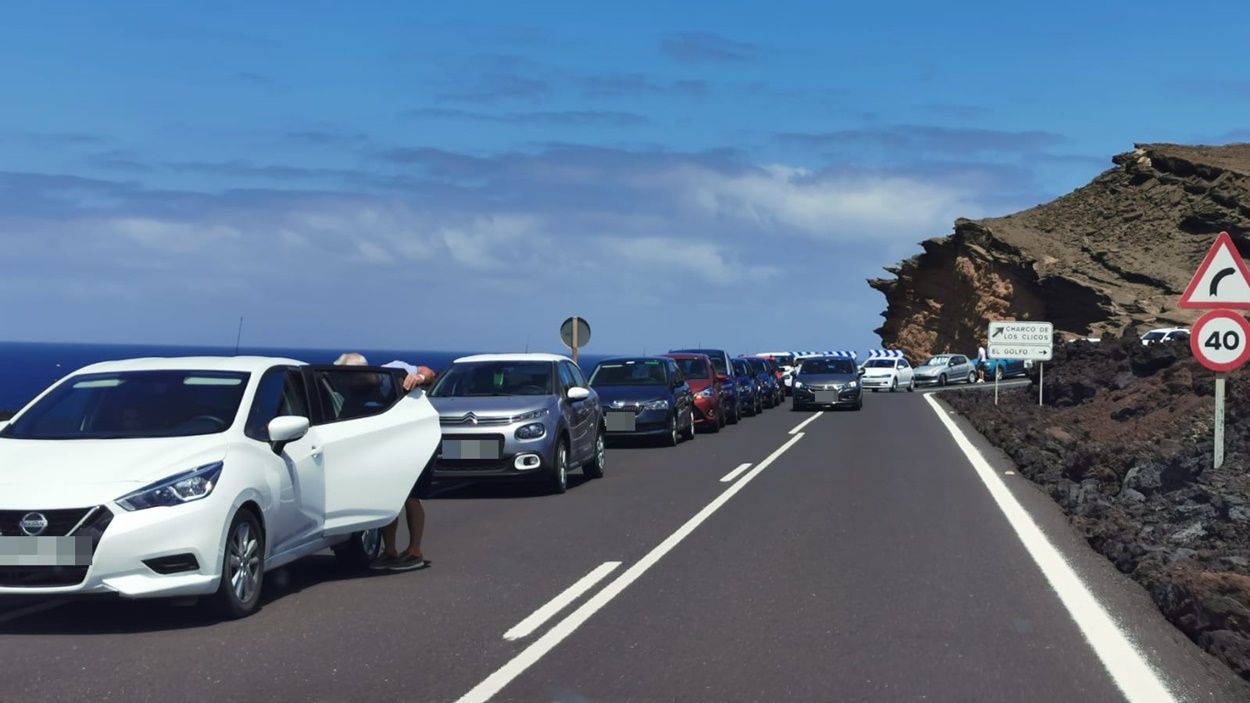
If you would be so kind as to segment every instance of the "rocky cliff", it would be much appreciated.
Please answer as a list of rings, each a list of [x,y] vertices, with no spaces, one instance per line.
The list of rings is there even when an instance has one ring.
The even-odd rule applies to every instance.
[[[869,284],[886,295],[885,323],[877,330],[887,347],[902,349],[915,359],[948,350],[970,352],[983,340],[988,319],[1033,319],[1053,321],[1057,331],[1071,337],[1114,335],[1139,328],[1190,324],[1199,313],[1176,309],[1176,302],[1218,232],[1229,231],[1244,257],[1250,254],[1250,143],[1217,147],[1146,144],[1113,158],[1115,167],[1099,175],[1090,184],[1052,202],[1002,218],[956,221],[953,235],[922,242],[924,252],[887,270],[896,278],[869,280]]]

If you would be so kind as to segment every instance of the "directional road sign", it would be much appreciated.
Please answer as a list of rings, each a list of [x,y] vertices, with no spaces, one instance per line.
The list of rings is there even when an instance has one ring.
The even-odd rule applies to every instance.
[[[1190,340],[1191,352],[1207,368],[1218,373],[1231,371],[1243,365],[1250,357],[1250,323],[1241,315],[1235,312],[1224,310],[1214,310],[1205,314],[1193,325]]]
[[[1035,360],[1044,361],[1051,360],[1053,351],[1053,326],[1052,322],[1034,321],[994,321],[989,323],[987,353],[990,358]]]
[[[1181,309],[1210,309],[1221,308],[1250,309],[1250,272],[1227,232],[1221,232],[1187,287],[1178,304]]]

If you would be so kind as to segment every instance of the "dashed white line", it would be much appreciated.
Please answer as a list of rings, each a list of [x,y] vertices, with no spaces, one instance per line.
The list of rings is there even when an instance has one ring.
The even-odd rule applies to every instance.
[[[459,699],[458,703],[485,703],[531,666],[537,662],[628,587],[694,531],[702,523],[804,436],[800,433],[794,436],[762,461],[741,480],[733,483],[724,491],[641,559],[510,660]]]
[[[749,463],[743,463],[720,479],[720,482],[726,483],[731,482],[746,470],[750,468],[751,464]]]
[[[824,414],[824,411],[818,411],[817,413],[800,423],[789,432],[789,434],[794,435],[798,434],[806,426]]]
[[[506,640],[514,640],[521,639],[530,635],[550,619],[621,565],[620,561],[608,561],[597,567],[554,598],[539,608],[503,635]]]
[[[967,458],[1023,544],[1120,690],[1131,703],[1176,701],[1155,670],[1081,580],[1079,576],[1015,498],[1005,484],[973,444],[939,406],[934,398],[926,396],[926,400]]]

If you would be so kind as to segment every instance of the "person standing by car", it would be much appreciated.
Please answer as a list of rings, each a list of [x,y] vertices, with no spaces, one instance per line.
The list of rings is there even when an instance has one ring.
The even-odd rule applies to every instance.
[[[410,538],[409,545],[402,555],[397,550],[398,518],[382,529],[383,553],[369,568],[376,570],[408,571],[427,568],[432,563],[424,558],[421,545],[424,533],[425,515],[421,499],[427,496],[432,479],[432,471],[426,467],[405,501],[405,512]],[[414,366],[398,360],[382,365],[388,368],[399,368],[408,372],[402,385],[406,392],[431,383],[436,375],[434,371],[424,366]],[[367,359],[361,353],[344,353],[335,361],[335,365],[368,365]]]
[[[988,362],[986,350],[984,346],[978,346],[978,360],[977,365],[978,383],[985,383],[985,370]]]

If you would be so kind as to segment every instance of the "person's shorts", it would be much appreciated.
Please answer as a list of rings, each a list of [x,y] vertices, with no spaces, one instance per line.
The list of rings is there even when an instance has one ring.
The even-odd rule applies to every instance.
[[[419,499],[427,499],[431,490],[433,471],[433,465],[428,465],[423,471],[421,475],[416,482],[410,492],[409,497]]]

